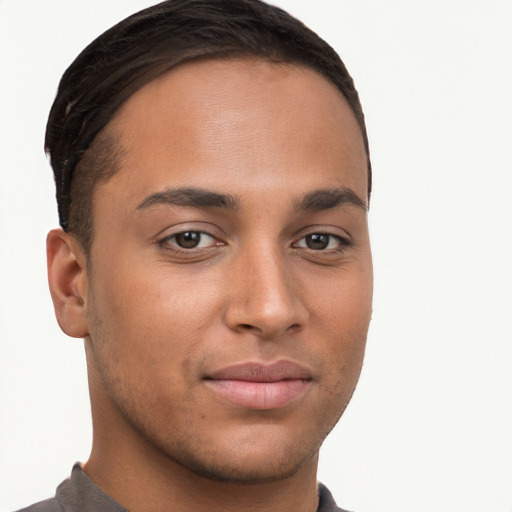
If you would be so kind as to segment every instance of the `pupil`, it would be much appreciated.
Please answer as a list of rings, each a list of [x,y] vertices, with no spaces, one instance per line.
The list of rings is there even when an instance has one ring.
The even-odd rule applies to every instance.
[[[324,249],[328,246],[329,240],[329,235],[319,234],[313,234],[306,237],[306,242],[307,246],[311,249]]]
[[[183,248],[195,248],[199,243],[201,234],[197,232],[184,232],[176,235],[176,241],[179,246]]]

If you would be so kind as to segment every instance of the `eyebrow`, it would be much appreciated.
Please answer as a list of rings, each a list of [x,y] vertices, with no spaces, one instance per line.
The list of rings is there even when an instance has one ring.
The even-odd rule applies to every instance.
[[[193,187],[180,187],[182,188],[168,189],[148,195],[137,207],[136,210],[143,210],[156,205],[163,204],[179,206],[218,208],[236,211],[240,205],[238,199],[231,195]],[[344,205],[353,205],[367,211],[366,203],[351,189],[346,187],[339,187],[331,189],[322,189],[310,192],[296,202],[294,209],[298,212],[327,210]]]
[[[295,208],[297,212],[311,211],[313,212],[331,209],[344,205],[350,205],[355,206],[367,211],[367,207],[365,203],[352,189],[345,187],[337,187],[339,188],[317,190],[307,194],[297,202]]]
[[[224,194],[198,188],[190,187],[182,187],[184,188],[167,189],[163,191],[154,193],[145,198],[135,209],[142,210],[155,205],[164,204],[179,206],[218,208],[233,210],[238,209],[238,200],[229,194]]]

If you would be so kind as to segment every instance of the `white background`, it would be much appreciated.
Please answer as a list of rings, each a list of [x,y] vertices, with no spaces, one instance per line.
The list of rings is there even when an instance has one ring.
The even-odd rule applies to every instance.
[[[374,168],[374,191],[371,214],[376,276],[374,312],[363,375],[350,408],[323,448],[319,478],[330,487],[341,506],[362,512],[512,512],[512,300],[512,247],[511,92],[512,0],[314,0],[281,0],[279,4],[305,21],[337,49],[356,80],[366,113]],[[52,177],[42,149],[46,117],[62,72],[86,44],[116,21],[153,2],[139,0],[0,0],[0,510],[7,511],[53,495],[55,486],[68,475],[74,460],[86,460],[92,439],[82,342],[61,335],[54,318],[45,275],[45,233],[57,224]]]

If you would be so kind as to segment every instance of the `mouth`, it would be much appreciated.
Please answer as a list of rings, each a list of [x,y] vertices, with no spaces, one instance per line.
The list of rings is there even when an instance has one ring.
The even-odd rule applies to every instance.
[[[217,395],[235,405],[250,409],[263,410],[269,410],[282,408],[298,400],[305,395],[313,380],[310,371],[291,361],[282,360],[271,364],[264,364],[252,362],[227,367],[214,372],[205,378],[205,384]]]

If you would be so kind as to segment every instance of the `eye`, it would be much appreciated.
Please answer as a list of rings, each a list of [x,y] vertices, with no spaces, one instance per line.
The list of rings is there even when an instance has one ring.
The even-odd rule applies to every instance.
[[[331,250],[338,250],[348,245],[347,241],[339,236],[325,233],[312,233],[303,237],[296,243],[296,247],[318,251]]]
[[[200,231],[183,231],[175,234],[162,240],[162,244],[174,246],[176,248],[187,250],[211,247],[221,244],[215,238],[207,233]]]

